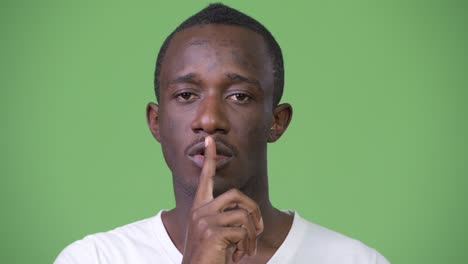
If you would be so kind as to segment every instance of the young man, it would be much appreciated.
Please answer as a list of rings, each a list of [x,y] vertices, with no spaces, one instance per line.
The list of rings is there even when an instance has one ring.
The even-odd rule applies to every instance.
[[[77,263],[241,263],[319,263],[323,264],[388,263],[379,253],[361,243],[302,219],[297,213],[281,211],[273,207],[269,200],[267,168],[267,143],[274,142],[284,133],[292,117],[292,107],[288,104],[279,104],[283,87],[283,64],[281,50],[271,34],[258,22],[235,10],[220,4],[209,6],[184,22],[166,39],[158,56],[155,75],[155,90],[159,105],[151,102],[147,107],[148,125],[155,138],[161,145],[165,159],[172,173],[176,204],[174,209],[160,212],[154,217],[124,226],[108,232],[89,236],[70,245],[57,257],[56,264]]]

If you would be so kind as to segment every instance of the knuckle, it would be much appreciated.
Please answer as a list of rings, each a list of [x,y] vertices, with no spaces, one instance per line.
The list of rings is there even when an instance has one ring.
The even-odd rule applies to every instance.
[[[197,225],[198,229],[201,230],[207,229],[208,226],[208,222],[206,218],[200,218],[199,220],[198,218]]]
[[[196,222],[199,218],[199,212],[196,210],[192,210],[191,214],[191,218],[192,222]]]
[[[202,234],[202,238],[205,240],[208,240],[213,238],[214,232],[212,229],[213,228],[206,228]]]
[[[229,190],[228,193],[233,196],[240,196],[243,194],[240,192],[241,191],[235,188],[233,188]]]
[[[249,217],[249,212],[245,210],[238,210],[238,213],[243,217],[241,218],[248,219]]]
[[[240,232],[243,237],[247,237],[248,235],[247,229],[244,228],[240,228]]]

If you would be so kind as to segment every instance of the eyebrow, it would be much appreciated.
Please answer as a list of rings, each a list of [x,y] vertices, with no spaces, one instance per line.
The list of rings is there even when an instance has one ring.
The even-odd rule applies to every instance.
[[[197,78],[197,75],[194,73],[189,73],[181,76],[179,76],[173,80],[172,79],[169,83],[171,84],[180,83],[195,83]]]
[[[228,72],[229,73],[225,73],[226,78],[227,77],[233,81],[239,82],[243,82],[253,84],[259,87],[260,87],[260,83],[258,80],[250,78],[240,75],[236,73]]]
[[[261,87],[260,83],[258,80],[251,78],[246,77],[236,73],[228,72],[224,75],[232,81],[237,82],[243,82],[251,84],[253,84],[259,88]],[[190,73],[177,77],[169,82],[169,84],[186,83],[196,83],[198,82],[197,78],[199,76],[195,73]]]

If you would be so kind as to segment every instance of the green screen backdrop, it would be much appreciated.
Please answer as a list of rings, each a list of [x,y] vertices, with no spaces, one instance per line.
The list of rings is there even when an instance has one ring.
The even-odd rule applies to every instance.
[[[225,1],[230,5],[250,14],[268,27],[281,45],[285,59],[286,84],[283,102],[290,102],[295,109],[292,124],[282,139],[269,147],[269,168],[272,202],[280,208],[297,210],[305,218],[360,240],[378,250],[393,263],[408,264],[466,263],[468,256],[468,139],[468,79],[468,4],[463,1]],[[160,148],[146,127],[145,110],[146,103],[154,100],[152,78],[157,51],[165,38],[182,20],[207,5],[207,1],[31,1],[2,1],[0,10],[1,48],[0,95],[1,135],[0,139],[1,263],[52,263],[57,254],[68,244],[88,234],[106,230],[156,214],[159,209],[174,206],[171,176],[163,160]]]

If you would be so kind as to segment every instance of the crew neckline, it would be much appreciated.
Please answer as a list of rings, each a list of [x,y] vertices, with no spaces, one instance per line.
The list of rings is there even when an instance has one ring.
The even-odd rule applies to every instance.
[[[285,239],[276,252],[272,256],[267,264],[284,263],[293,258],[303,238],[305,226],[304,222],[297,212],[290,210],[283,210],[283,212],[293,216],[293,221],[291,226]],[[173,263],[181,263],[183,256],[175,246],[166,229],[162,220],[162,213],[168,211],[164,209],[159,212],[154,218],[155,222],[153,226],[155,235],[160,242],[163,248]]]

